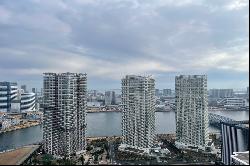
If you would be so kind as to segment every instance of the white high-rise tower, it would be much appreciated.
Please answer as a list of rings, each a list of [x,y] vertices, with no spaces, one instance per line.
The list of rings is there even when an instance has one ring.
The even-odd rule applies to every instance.
[[[122,79],[122,104],[123,108],[122,117],[122,128],[123,144],[131,146],[137,148],[149,148],[153,145],[155,137],[155,81],[152,77],[147,77],[131,75],[127,75],[126,77]]]
[[[184,147],[190,146],[197,147],[203,150],[207,146],[208,140],[208,122],[207,89],[207,75],[192,75],[188,76],[182,75],[180,76],[176,76],[175,81],[176,105],[176,144],[179,148]]]
[[[44,76],[44,108],[43,131],[43,135],[45,151],[50,154],[62,156],[69,156],[77,152],[81,152],[85,149],[86,115],[86,101],[87,79],[86,74],[68,73],[57,74],[55,73],[45,73]]]

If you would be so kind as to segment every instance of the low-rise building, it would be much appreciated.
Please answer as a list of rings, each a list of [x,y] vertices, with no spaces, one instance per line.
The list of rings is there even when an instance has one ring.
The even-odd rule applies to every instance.
[[[218,105],[221,106],[231,108],[236,108],[248,106],[246,99],[242,98],[233,97],[231,98],[225,98],[217,101]]]

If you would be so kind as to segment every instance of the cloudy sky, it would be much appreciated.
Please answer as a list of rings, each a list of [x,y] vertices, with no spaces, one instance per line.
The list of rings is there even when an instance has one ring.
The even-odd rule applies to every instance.
[[[0,0],[0,81],[16,81],[20,84],[26,84],[31,87],[42,88],[42,72],[82,72],[88,74],[88,89],[113,89],[120,88],[120,78],[127,74],[138,74],[147,75],[152,74],[156,80],[156,88],[174,88],[174,76],[181,74],[208,74],[208,88],[245,88],[249,83],[249,46],[249,20],[249,4],[248,0],[125,0],[15,0]]]

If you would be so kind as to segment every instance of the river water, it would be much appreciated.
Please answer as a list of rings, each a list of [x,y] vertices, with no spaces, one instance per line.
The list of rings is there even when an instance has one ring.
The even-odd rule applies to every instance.
[[[117,135],[117,136],[121,135],[121,112],[101,112],[97,113],[87,113],[87,136],[112,136]],[[0,134],[0,151],[17,147],[38,142],[42,140],[42,126],[38,125],[40,126],[36,126],[24,129],[14,131]],[[156,131],[158,134],[169,133],[175,133],[175,112],[169,111],[171,112],[156,112]],[[214,111],[211,113],[214,113],[230,118],[237,120],[249,120],[249,111]],[[218,132],[218,129],[214,128],[210,126],[209,129],[210,132]]]

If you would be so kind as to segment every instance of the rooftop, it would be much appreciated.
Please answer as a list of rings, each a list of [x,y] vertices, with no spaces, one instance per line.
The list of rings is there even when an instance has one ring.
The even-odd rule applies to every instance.
[[[44,75],[45,76],[87,76],[87,74],[85,73],[73,73],[69,72],[61,73],[56,73],[47,72],[43,73]]]
[[[247,165],[249,165],[249,151],[245,151],[247,152],[233,152],[233,155],[231,155],[232,158],[236,160],[242,164]]]

